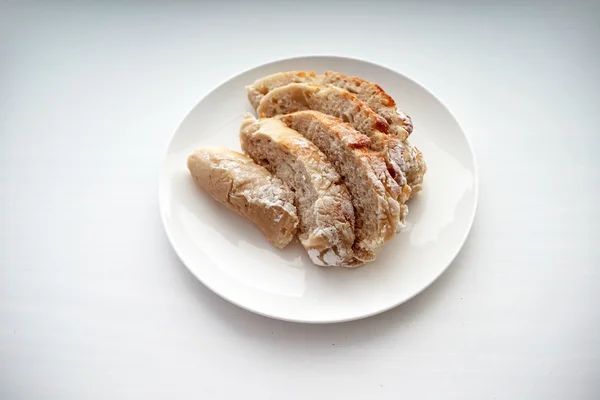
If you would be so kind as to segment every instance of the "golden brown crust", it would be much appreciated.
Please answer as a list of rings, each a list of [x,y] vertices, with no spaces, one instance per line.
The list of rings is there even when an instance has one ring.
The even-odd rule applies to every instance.
[[[374,128],[383,133],[388,134],[389,132],[389,125],[385,119],[376,112],[376,110],[367,103],[359,99],[354,95],[344,90],[343,90],[338,93],[350,102],[356,104],[356,112],[360,112],[368,115],[374,122]]]
[[[412,121],[408,115],[397,109],[395,101],[378,85],[372,82],[353,76],[346,75],[338,72],[327,71],[321,79],[321,83],[324,84],[336,86],[348,91],[367,103],[374,108],[377,113],[384,117],[390,126],[390,133],[404,140],[409,136],[413,128]]]
[[[326,71],[324,83],[329,83],[326,78],[329,78],[333,84],[334,80],[342,78],[347,82],[357,87],[364,85],[372,85],[376,89],[377,93],[380,97],[381,104],[387,107],[395,107],[396,105],[394,99],[385,92],[379,85],[355,76],[341,74],[341,73],[330,71]],[[352,89],[348,88],[347,90],[352,93]]]
[[[408,136],[412,133],[413,127],[411,118],[396,108],[396,103],[382,88],[374,83],[368,81],[357,77],[345,75],[337,72],[329,71],[325,73],[322,83],[337,86],[354,94],[359,98],[372,106],[377,113],[383,117],[389,125],[389,132],[390,136],[396,136],[402,143],[395,147],[402,148],[402,157],[405,161],[402,167],[407,179],[408,183],[411,187],[411,196],[421,190],[424,175],[427,169],[421,152],[408,142]]]

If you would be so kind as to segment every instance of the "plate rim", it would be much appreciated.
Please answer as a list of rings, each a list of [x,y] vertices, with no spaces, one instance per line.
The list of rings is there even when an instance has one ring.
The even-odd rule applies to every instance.
[[[384,313],[401,305],[411,300],[425,291],[447,271],[463,248],[472,230],[479,203],[479,168],[474,150],[470,140],[463,127],[454,114],[444,102],[424,85],[418,81],[405,75],[386,65],[355,57],[323,54],[313,54],[280,58],[250,67],[224,80],[203,95],[185,115],[172,133],[163,152],[158,177],[157,193],[158,197],[158,206],[162,224],[168,240],[174,252],[190,274],[212,292],[222,299],[246,311],[265,317],[288,322],[308,324],[332,324],[360,320]],[[328,58],[362,63],[381,68],[398,75],[418,86],[424,90],[438,102],[448,113],[457,125],[464,136],[466,144],[473,162],[473,182],[474,202],[472,211],[469,217],[468,227],[447,264],[425,285],[413,294],[386,307],[373,311],[349,317],[323,320],[318,320],[291,318],[260,311],[249,307],[234,300],[216,290],[208,284],[187,265],[170,233],[166,220],[165,209],[165,201],[162,188],[164,167],[166,163],[173,140],[181,127],[202,101],[228,82],[248,72],[274,64],[287,61],[311,59],[321,59]]]

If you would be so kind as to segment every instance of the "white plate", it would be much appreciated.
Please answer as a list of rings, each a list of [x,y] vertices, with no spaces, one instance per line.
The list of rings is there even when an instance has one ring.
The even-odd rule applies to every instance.
[[[201,100],[180,125],[169,144],[159,180],[159,201],[162,218],[168,237],[181,260],[201,282],[220,296],[241,307],[259,314],[283,320],[312,323],[340,322],[371,316],[401,304],[424,290],[448,267],[464,243],[473,221],[477,201],[478,181],[474,155],[462,129],[447,108],[423,87],[399,73],[373,63],[341,57],[316,56],[282,60],[257,67],[241,74],[224,83]],[[226,146],[239,151],[238,132],[243,113],[253,111],[247,100],[245,86],[265,75],[288,70],[333,70],[360,77],[378,83],[396,100],[402,110],[412,116],[415,127],[411,139],[423,152],[428,168],[423,191],[409,201],[408,228],[385,246],[375,262],[356,269],[326,268],[313,265],[297,240],[284,250],[276,250],[253,225],[216,202],[196,187],[186,167],[187,156],[197,147],[211,145]]]

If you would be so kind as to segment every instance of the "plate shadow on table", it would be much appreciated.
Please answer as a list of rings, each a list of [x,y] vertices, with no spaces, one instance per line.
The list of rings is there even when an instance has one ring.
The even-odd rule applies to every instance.
[[[354,321],[331,324],[304,324],[277,320],[255,314],[230,303],[209,290],[190,273],[170,247],[165,236],[165,246],[169,246],[169,253],[172,263],[177,265],[175,271],[182,279],[201,307],[208,311],[215,320],[249,340],[268,347],[276,337],[278,348],[287,346],[292,353],[294,344],[310,342],[312,347],[331,346],[338,342],[341,346],[353,346],[361,343],[379,340],[389,334],[399,335],[410,328],[411,323],[418,320],[421,315],[442,304],[454,279],[458,277],[462,266],[468,263],[472,253],[471,248],[474,240],[473,236],[477,230],[472,229],[463,247],[448,269],[429,287],[409,301],[386,312],[364,319]],[[474,223],[475,228],[478,220],[476,216]]]

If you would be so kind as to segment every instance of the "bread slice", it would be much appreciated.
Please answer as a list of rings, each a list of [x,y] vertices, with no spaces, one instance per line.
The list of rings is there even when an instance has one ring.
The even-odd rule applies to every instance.
[[[278,248],[284,248],[293,238],[297,230],[298,220],[296,209],[293,203],[295,194],[280,180],[272,176],[268,170],[256,164],[246,155],[224,148],[198,148],[187,160],[188,169],[201,188],[208,192],[214,199],[256,224],[270,242]]]
[[[410,189],[406,184],[406,178],[404,173],[405,165],[403,157],[404,147],[402,143],[398,138],[386,135],[389,126],[383,117],[379,116],[370,106],[345,90],[331,86],[326,87],[312,84],[293,83],[269,91],[262,99],[257,110],[261,117],[271,117],[282,114],[286,114],[298,111],[309,110],[319,111],[339,118],[353,126],[357,130],[367,135],[371,140],[370,149],[381,153],[385,160],[390,174],[402,188],[402,192],[399,198],[402,203],[410,196]]]
[[[276,118],[314,143],[327,157],[342,177],[351,195],[355,213],[355,233],[356,237],[354,246],[355,254],[360,258],[373,259],[384,243],[394,237],[398,228],[400,209],[398,202],[389,193],[379,177],[388,173],[385,163],[381,155],[368,149],[370,139],[339,119],[316,111],[301,111],[276,117]]]
[[[249,101],[255,109],[257,109],[262,98],[270,91],[278,87],[284,86],[291,83],[317,83],[322,79],[316,75],[314,71],[287,71],[289,72],[278,73],[267,76],[257,80],[253,84],[246,87]]]
[[[355,258],[352,248],[355,240],[354,227],[354,212],[350,195],[340,176],[322,152],[310,141],[278,120],[272,119],[256,120],[251,114],[246,114],[240,128],[240,138],[242,149],[257,163],[264,166],[276,176],[289,185],[295,192],[295,203],[299,218],[299,238],[314,263],[323,266],[339,266],[352,267],[360,265],[365,261]]]

